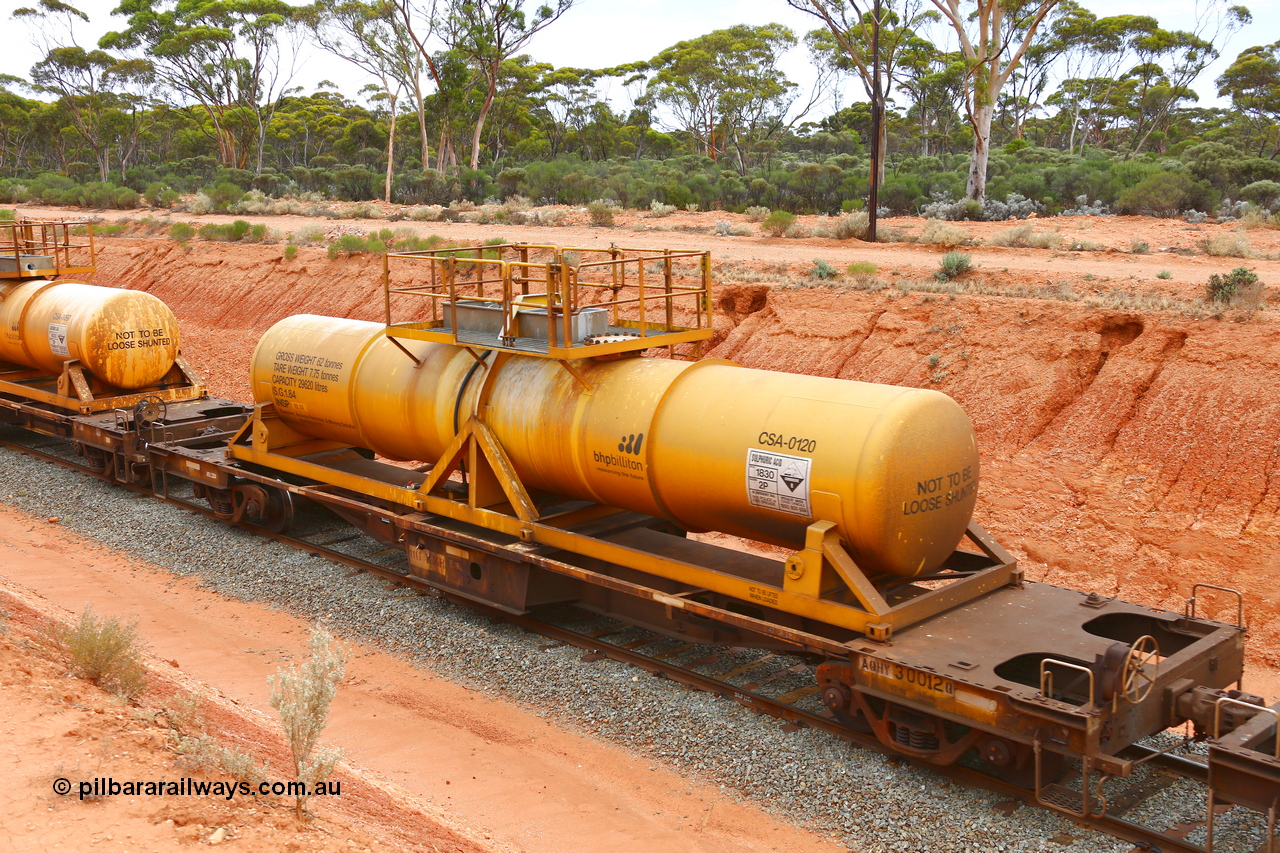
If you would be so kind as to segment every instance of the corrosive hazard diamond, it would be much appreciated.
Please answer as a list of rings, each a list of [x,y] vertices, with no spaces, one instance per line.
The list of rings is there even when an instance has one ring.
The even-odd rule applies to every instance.
[[[791,461],[782,471],[780,475],[782,480],[787,486],[792,493],[804,482],[805,478],[803,473],[797,463]]]

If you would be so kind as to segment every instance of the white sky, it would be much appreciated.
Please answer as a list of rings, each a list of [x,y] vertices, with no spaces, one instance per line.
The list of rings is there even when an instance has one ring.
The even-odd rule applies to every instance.
[[[781,0],[578,0],[578,4],[556,23],[537,36],[526,51],[537,60],[561,67],[601,68],[648,59],[676,42],[737,24],[783,23],[799,36],[819,25],[817,19],[793,9]],[[1213,81],[1241,50],[1280,39],[1280,0],[1239,0],[1253,13],[1253,23],[1236,34],[1221,50],[1223,57],[1206,71],[1197,84],[1203,106],[1219,103]],[[1151,0],[1082,0],[1082,4],[1100,16],[1120,14],[1153,14],[1166,29],[1194,29],[1196,19],[1196,0],[1163,0],[1155,11]],[[310,92],[321,79],[333,80],[347,97],[355,98],[367,79],[351,65],[313,48],[303,55],[294,82]],[[0,31],[9,31],[5,49],[0,55],[0,73],[26,78],[39,55],[23,25],[4,15]],[[89,24],[78,25],[76,35],[82,45],[91,46],[103,32],[124,27],[124,19],[110,15],[118,0],[70,0],[92,18]],[[783,59],[783,70],[791,80],[807,87],[815,75],[802,45]],[[861,87],[849,81],[843,87],[843,103],[862,99]],[[0,10],[18,8],[26,0],[0,0]],[[809,117],[818,119],[830,109]]]

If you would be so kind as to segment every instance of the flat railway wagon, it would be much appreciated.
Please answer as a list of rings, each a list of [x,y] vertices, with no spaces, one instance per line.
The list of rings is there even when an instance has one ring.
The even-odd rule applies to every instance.
[[[1275,818],[1280,789],[1277,709],[1241,689],[1245,633],[1239,593],[1197,583],[1182,614],[1026,580],[1012,557],[972,519],[980,477],[974,428],[956,402],[935,391],[752,370],[698,355],[713,331],[710,254],[684,251],[567,249],[523,244],[392,254],[384,260],[384,323],[304,315],[284,319],[263,335],[251,362],[252,405],[210,397],[180,352],[177,323],[152,296],[69,281],[92,269],[92,239],[76,242],[70,223],[0,223],[0,422],[71,441],[93,474],[157,494],[205,501],[218,518],[281,533],[305,507],[322,507],[404,554],[407,580],[517,616],[568,604],[694,643],[782,650],[818,661],[815,685],[831,722],[913,760],[938,767],[965,762],[1023,786],[1040,805],[1083,819],[1106,814],[1105,782],[1130,775],[1153,755],[1133,750],[1143,738],[1190,722],[1194,740],[1208,740],[1209,807],[1230,802]],[[1232,605],[1235,623],[1209,620],[1196,607],[1210,596]],[[750,548],[708,531],[765,545]]]

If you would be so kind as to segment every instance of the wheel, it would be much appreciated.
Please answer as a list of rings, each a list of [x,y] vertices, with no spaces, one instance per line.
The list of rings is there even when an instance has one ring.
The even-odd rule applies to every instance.
[[[1143,635],[1132,645],[1125,660],[1122,678],[1122,693],[1127,702],[1135,705],[1140,703],[1148,697],[1153,689],[1158,678],[1160,653],[1156,640],[1151,635]]]
[[[274,533],[284,533],[292,524],[294,516],[294,503],[290,492],[272,487],[257,485],[236,487],[236,507],[243,505],[243,518],[256,526]]]
[[[854,706],[849,688],[841,682],[829,682],[823,687],[822,696],[824,704],[831,712],[834,718],[843,725],[860,734],[867,734],[872,732],[873,728],[866,719],[861,710]]]
[[[987,735],[980,740],[975,749],[984,771],[994,777],[1027,790],[1034,790],[1036,785],[1036,767],[1033,747],[995,735]],[[1067,768],[1067,757],[1063,754],[1041,749],[1040,783],[1045,785],[1059,781]]]

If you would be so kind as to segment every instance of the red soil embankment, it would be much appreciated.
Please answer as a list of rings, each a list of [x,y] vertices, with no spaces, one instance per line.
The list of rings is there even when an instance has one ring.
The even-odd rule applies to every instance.
[[[1246,323],[1086,307],[1078,302],[981,296],[775,288],[730,282],[719,287],[717,344],[711,354],[752,367],[936,388],[958,399],[978,429],[984,467],[977,517],[1021,560],[1032,578],[1179,610],[1197,581],[1244,591],[1255,662],[1280,663],[1280,596],[1273,586],[1280,552],[1280,447],[1280,341],[1269,311]],[[247,399],[248,359],[261,332],[282,317],[302,312],[381,319],[380,261],[361,258],[329,261],[320,250],[302,249],[295,260],[284,262],[280,248],[123,239],[101,242],[99,281],[150,291],[170,304],[182,323],[184,351],[205,374],[214,393]],[[1235,618],[1226,600],[1209,604],[1210,615]]]

